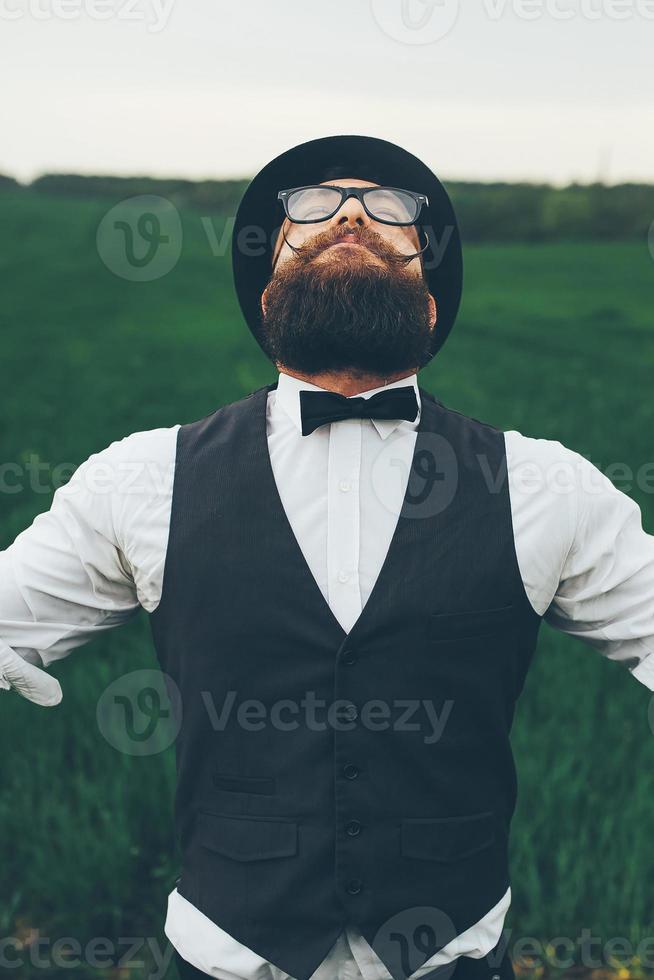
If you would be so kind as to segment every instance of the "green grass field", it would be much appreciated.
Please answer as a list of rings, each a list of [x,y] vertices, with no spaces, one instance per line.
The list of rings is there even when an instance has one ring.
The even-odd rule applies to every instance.
[[[98,258],[94,234],[108,203],[49,198],[29,191],[0,193],[2,300],[0,306],[2,364],[1,461],[73,465],[131,431],[193,420],[273,379],[275,372],[250,337],[236,306],[228,258],[212,255],[198,214],[184,213],[184,250],[173,272],[151,283],[130,283],[111,274]],[[53,711],[37,707],[12,694],[0,694],[1,785],[0,790],[0,936],[74,938],[83,945],[94,937],[107,937],[122,955],[128,948],[120,937],[149,937],[161,943],[166,899],[177,872],[172,832],[173,750],[140,759],[119,754],[104,741],[96,724],[96,703],[106,685],[125,671],[155,664],[145,613],[129,626],[77,651],[53,669],[64,688],[64,702]],[[473,247],[466,250],[465,298],[455,332],[434,364],[421,373],[421,384],[452,407],[506,429],[559,440],[587,456],[602,469],[618,461],[636,470],[654,454],[654,261],[643,243]],[[583,644],[544,628],[512,732],[521,786],[512,839],[513,904],[506,923],[512,943],[527,935],[546,942],[561,936],[575,940],[585,929],[605,943],[620,936],[635,944],[654,933],[654,736],[648,724],[649,691]],[[4,547],[49,504],[50,494],[28,489],[1,495],[0,547]],[[7,974],[18,977],[140,977],[143,973],[29,966]],[[653,495],[618,483],[641,503],[645,528],[654,533]]]

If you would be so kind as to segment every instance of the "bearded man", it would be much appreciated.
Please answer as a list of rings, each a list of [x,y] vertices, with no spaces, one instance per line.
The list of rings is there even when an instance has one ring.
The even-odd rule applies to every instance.
[[[517,787],[509,734],[542,620],[578,636],[654,690],[654,539],[642,530],[639,508],[589,462],[560,443],[505,431],[459,413],[417,384],[417,374],[440,350],[454,323],[462,291],[461,241],[447,192],[425,164],[396,145],[364,136],[339,136],[305,142],[276,158],[255,177],[244,196],[235,223],[232,254],[236,290],[248,327],[278,370],[277,380],[197,421],[133,434],[90,457],[55,495],[53,505],[2,554],[0,598],[1,678],[38,705],[58,703],[62,690],[46,668],[100,631],[122,623],[142,607],[150,614],[156,650],[176,710],[178,779],[175,812],[182,871],[169,897],[166,927],[182,977],[263,980],[512,979],[514,970],[501,933],[511,896],[507,846]],[[141,492],[120,492],[120,476],[139,463]],[[105,475],[102,494],[87,476],[98,461]],[[106,472],[117,478],[107,493]]]

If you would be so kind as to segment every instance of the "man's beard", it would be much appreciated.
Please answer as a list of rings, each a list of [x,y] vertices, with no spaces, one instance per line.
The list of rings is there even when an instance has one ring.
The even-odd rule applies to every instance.
[[[266,310],[260,335],[262,345],[273,362],[308,375],[347,370],[355,375],[374,374],[382,377],[423,366],[430,360],[433,337],[430,327],[430,296],[424,279],[406,268],[406,257],[369,228],[357,227],[349,241],[361,242],[383,261],[378,265],[354,251],[340,256],[333,255],[314,261],[327,246],[342,239],[345,233],[340,227],[315,236],[273,274],[266,295]]]

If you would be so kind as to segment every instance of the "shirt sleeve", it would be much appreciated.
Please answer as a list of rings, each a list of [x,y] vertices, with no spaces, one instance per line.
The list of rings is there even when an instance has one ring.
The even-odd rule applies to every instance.
[[[143,605],[151,610],[158,603],[169,519],[176,428],[135,433],[113,443],[81,464],[66,485],[56,490],[49,510],[39,515],[0,556],[0,640],[33,665],[46,667],[105,630],[126,623]]]
[[[643,529],[641,509],[634,500],[615,486],[608,477],[581,455],[568,450],[567,454],[575,460],[574,491],[570,497],[573,508],[573,532],[554,596],[544,615],[545,620],[555,628],[578,637],[608,658],[622,664],[637,680],[654,691],[654,537]]]

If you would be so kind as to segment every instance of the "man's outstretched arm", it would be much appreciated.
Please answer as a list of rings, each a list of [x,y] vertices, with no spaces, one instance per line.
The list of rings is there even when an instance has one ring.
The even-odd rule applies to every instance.
[[[164,534],[170,503],[171,466],[174,455],[175,428],[135,433],[90,456],[76,471],[68,483],[56,491],[49,511],[39,515],[0,556],[0,688],[12,688],[38,705],[55,705],[63,698],[58,680],[43,669],[93,638],[99,632],[125,623],[143,606],[151,609],[158,600],[158,582],[163,561]]]
[[[654,690],[654,536],[644,531],[640,506],[629,496],[620,490],[596,467],[576,452],[576,491],[573,496],[575,508],[574,531],[556,592],[544,618],[553,627],[578,637],[593,647],[604,656],[619,663],[650,690]]]

